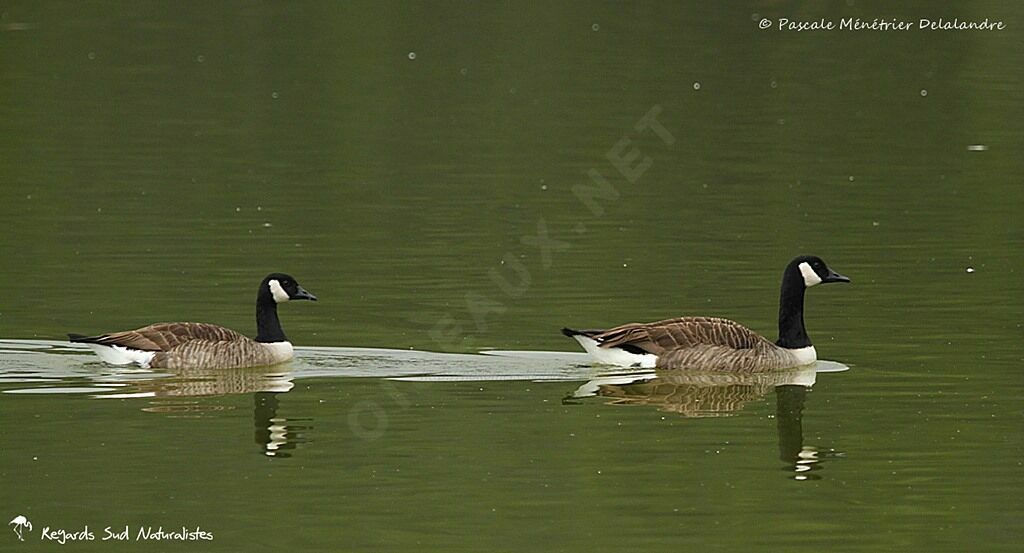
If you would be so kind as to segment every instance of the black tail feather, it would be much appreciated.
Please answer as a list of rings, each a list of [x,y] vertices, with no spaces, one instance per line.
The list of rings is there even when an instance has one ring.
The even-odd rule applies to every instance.
[[[580,335],[584,336],[591,337],[601,334],[606,331],[599,329],[578,330],[565,327],[561,329],[562,334],[568,337],[572,337]]]
[[[70,342],[75,343],[92,343],[96,341],[100,336],[88,336],[80,334],[74,333],[67,333]]]
[[[578,330],[565,327],[560,331],[567,337],[581,336],[580,335],[592,338],[605,332],[605,330],[601,329]],[[614,347],[636,354],[646,354],[653,353],[631,344],[621,344]]]

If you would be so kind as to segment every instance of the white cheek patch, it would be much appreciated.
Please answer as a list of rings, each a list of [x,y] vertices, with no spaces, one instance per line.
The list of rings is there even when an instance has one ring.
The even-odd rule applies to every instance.
[[[811,287],[821,283],[822,279],[817,274],[810,266],[807,262],[802,262],[798,266],[803,277],[806,287]]]
[[[273,279],[269,281],[268,286],[276,303],[288,302],[290,298],[288,294],[281,286],[278,280]]]

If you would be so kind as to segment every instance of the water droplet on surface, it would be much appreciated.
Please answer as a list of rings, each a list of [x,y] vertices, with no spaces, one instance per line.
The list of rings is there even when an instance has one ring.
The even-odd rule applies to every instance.
[[[693,85],[692,84],[694,90],[700,90],[701,86],[702,85],[698,82],[694,82]]]
[[[409,52],[407,57],[408,57],[409,60],[415,60],[417,56],[417,54],[416,53],[411,51],[412,52]]]

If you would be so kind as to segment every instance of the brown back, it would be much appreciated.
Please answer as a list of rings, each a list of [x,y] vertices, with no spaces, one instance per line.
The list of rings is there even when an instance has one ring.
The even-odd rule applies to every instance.
[[[115,345],[144,351],[165,352],[182,344],[195,340],[200,340],[208,342],[219,342],[241,340],[249,340],[245,336],[235,331],[216,325],[204,323],[159,323],[133,330],[109,334],[90,341],[102,345]]]
[[[716,346],[738,350],[761,348],[774,344],[744,326],[727,319],[707,317],[684,317],[649,323],[631,323],[614,328],[592,336],[605,348],[630,346],[657,355],[673,350],[706,346]]]

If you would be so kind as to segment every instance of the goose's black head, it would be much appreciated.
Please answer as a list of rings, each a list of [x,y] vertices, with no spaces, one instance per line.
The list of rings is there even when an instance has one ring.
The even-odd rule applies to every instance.
[[[849,278],[833,271],[822,259],[816,256],[799,256],[792,260],[786,269],[785,280],[802,282],[805,289],[822,283],[845,282],[850,282]]]
[[[282,303],[291,300],[306,300],[317,301],[317,297],[308,292],[298,284],[294,277],[283,273],[273,273],[266,276],[260,285],[259,296],[263,298],[269,298],[276,303]]]

